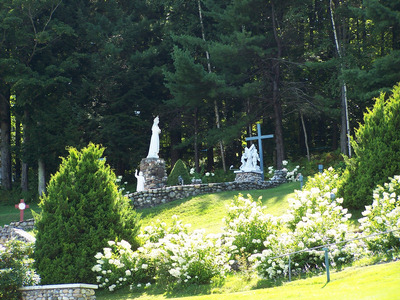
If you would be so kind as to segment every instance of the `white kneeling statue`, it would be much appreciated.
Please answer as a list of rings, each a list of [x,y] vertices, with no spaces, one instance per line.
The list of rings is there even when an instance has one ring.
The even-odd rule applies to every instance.
[[[241,159],[242,166],[241,164],[240,169],[243,172],[261,172],[260,166],[258,165],[258,161],[260,161],[260,158],[258,154],[257,148],[253,145],[252,144],[250,148],[246,147]]]
[[[152,128],[152,133],[149,150],[147,158],[159,158],[158,154],[159,152],[159,144],[160,146],[159,139],[159,135],[161,132],[161,131],[158,125],[159,123],[159,118],[158,115],[155,119],[154,117]]]

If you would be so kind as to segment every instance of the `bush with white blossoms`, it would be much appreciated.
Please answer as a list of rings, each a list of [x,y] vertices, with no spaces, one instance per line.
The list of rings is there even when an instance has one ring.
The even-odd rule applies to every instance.
[[[129,284],[130,288],[148,286],[154,282],[160,281],[164,284],[174,285],[179,284],[196,284],[209,283],[213,277],[224,277],[229,270],[227,249],[230,243],[222,243],[219,236],[205,236],[204,231],[198,230],[191,233],[188,232],[188,225],[184,225],[174,216],[172,225],[168,226],[162,222],[145,227],[143,231],[139,236],[144,244],[135,251],[131,250],[130,245],[126,241],[116,242],[110,241],[109,246],[101,253],[96,253],[97,264],[91,269],[98,273],[97,280],[100,287],[107,288],[111,291]]]
[[[373,202],[371,206],[366,206],[365,211],[361,214],[365,217],[359,219],[362,236],[366,236],[382,232],[395,230],[393,232],[375,236],[365,239],[368,249],[376,253],[384,254],[388,256],[392,256],[400,251],[400,176],[396,174],[393,178],[389,178],[389,182],[385,183],[384,186],[379,186],[374,190],[373,197]]]
[[[191,168],[189,172],[190,176],[192,176],[192,182],[196,182],[197,180],[201,180],[201,182],[206,183],[216,182],[215,181],[215,173],[211,172],[205,172],[204,167],[201,168],[200,173],[196,172],[195,168]]]
[[[281,217],[282,231],[279,235],[270,235],[263,243],[266,249],[262,253],[253,255],[250,260],[255,262],[255,266],[261,276],[271,278],[281,275],[286,275],[287,269],[288,257],[273,258],[287,253],[299,251],[333,243],[340,243],[337,245],[329,245],[329,251],[330,259],[332,266],[340,266],[351,261],[360,254],[355,243],[351,242],[346,244],[341,242],[352,238],[352,234],[350,230],[348,221],[351,216],[346,209],[341,206],[343,199],[339,198],[335,199],[331,199],[331,193],[336,193],[336,190],[330,190],[328,185],[322,190],[315,188],[311,188],[310,190],[296,191],[294,198],[289,199],[289,208],[286,214]],[[313,250],[292,254],[291,259],[294,265],[294,272],[303,272],[312,269],[322,268],[324,263],[324,252],[321,247]]]
[[[322,191],[328,192],[334,191],[332,192],[336,194],[339,187],[341,183],[341,177],[340,170],[338,171],[331,167],[327,168],[329,169],[324,169],[322,173],[318,173],[313,176],[310,176],[305,184],[303,188],[303,190],[310,190],[313,188],[317,188],[321,190]]]
[[[95,256],[97,264],[91,270],[97,273],[96,277],[100,288],[107,288],[111,291],[129,285],[146,283],[152,280],[154,276],[154,269],[148,268],[145,270],[142,268],[144,261],[137,251],[132,251],[131,246],[128,242],[123,240],[119,242],[111,241],[108,242],[109,246],[103,249],[103,253],[99,252]]]
[[[291,170],[287,167],[289,163],[287,160],[283,160],[282,162],[283,168],[284,166],[283,170],[287,172],[286,174],[286,178],[289,182],[293,182],[298,181],[298,173],[299,175],[300,166],[298,165],[296,166],[292,169]],[[268,169],[268,175],[269,177],[273,177],[275,172],[275,170],[273,166],[269,166]]]
[[[203,230],[199,230],[189,233],[186,226],[182,225],[180,221],[174,215],[172,227],[168,227],[161,223],[157,226],[148,226],[140,237],[145,240],[144,245],[138,249],[143,257],[153,261],[156,266],[156,279],[159,279],[166,283],[174,285],[178,283],[185,284],[196,284],[209,283],[212,278],[217,276],[224,277],[230,269],[227,263],[228,259],[228,255],[225,250],[228,245],[222,245],[221,239],[210,235],[206,236]],[[154,238],[156,235],[161,237],[157,240]]]
[[[247,257],[252,254],[262,251],[266,247],[262,244],[268,236],[276,233],[279,227],[279,218],[264,213],[265,206],[264,208],[261,204],[260,198],[256,201],[248,194],[246,199],[242,194],[238,194],[228,207],[227,217],[224,220],[225,226],[223,229],[223,235],[227,238],[233,238],[231,250],[231,258],[233,258],[237,255]]]

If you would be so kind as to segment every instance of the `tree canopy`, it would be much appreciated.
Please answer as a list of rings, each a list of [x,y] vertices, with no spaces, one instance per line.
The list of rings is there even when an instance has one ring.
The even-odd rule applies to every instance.
[[[27,189],[38,181],[43,184],[57,169],[69,146],[80,148],[91,141],[105,146],[107,159],[118,175],[131,176],[147,152],[152,119],[159,114],[162,132],[160,155],[171,169],[180,157],[198,170],[203,163],[207,170],[240,164],[237,158],[243,150],[244,137],[255,133],[255,122],[262,122],[262,132],[274,133],[274,142],[265,147],[266,162],[281,168],[283,159],[293,159],[315,151],[340,149],[349,156],[347,134],[352,135],[367,108],[373,105],[372,98],[392,88],[400,79],[400,1],[350,0],[262,1],[258,0],[136,1],[87,1],[65,0],[21,1],[3,0],[0,4],[0,86],[2,187],[10,190],[13,184]]]

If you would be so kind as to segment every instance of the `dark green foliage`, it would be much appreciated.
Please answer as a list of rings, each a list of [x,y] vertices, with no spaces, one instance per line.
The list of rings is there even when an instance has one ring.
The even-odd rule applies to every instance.
[[[46,194],[41,200],[42,213],[37,218],[36,248],[35,252],[36,266],[44,284],[85,282],[86,283],[95,283],[95,273],[90,270],[95,263],[94,255],[106,246],[108,240],[127,240],[134,248],[138,246],[136,238],[139,228],[139,222],[138,215],[132,210],[128,198],[124,197],[117,187],[115,175],[101,158],[104,149],[94,144],[90,144],[80,152],[73,148],[69,149],[69,156],[62,160],[59,170],[51,179],[48,185]]]
[[[179,183],[178,177],[181,176],[184,182],[184,184],[189,184],[191,183],[191,179],[188,171],[186,166],[183,161],[179,159],[175,164],[171,172],[168,177],[167,181],[167,185],[178,185]]]
[[[357,208],[361,208],[372,203],[372,195],[373,190],[376,185],[382,185],[388,178],[400,173],[400,84],[393,88],[393,93],[387,101],[384,94],[377,98],[373,109],[364,114],[364,124],[359,127],[355,133],[355,138],[352,142],[355,156],[347,162],[348,166],[344,174],[344,179],[343,184],[340,190],[340,194],[344,197],[344,203],[346,207]]]

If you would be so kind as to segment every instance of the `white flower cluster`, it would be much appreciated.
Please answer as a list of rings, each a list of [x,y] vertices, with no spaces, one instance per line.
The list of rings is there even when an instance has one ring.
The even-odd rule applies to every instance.
[[[226,273],[230,269],[227,263],[228,255],[225,249],[227,245],[222,245],[221,240],[217,237],[209,236],[205,236],[204,230],[197,230],[189,234],[186,225],[182,225],[180,221],[175,218],[173,225],[169,227],[149,226],[145,228],[145,232],[141,236],[145,241],[144,245],[138,249],[140,253],[150,261],[154,262],[157,272],[157,276],[164,281],[172,284],[179,283],[183,283],[187,284],[194,283],[209,283],[212,278],[216,276],[220,276],[224,277]],[[154,239],[156,232],[159,239]]]
[[[126,285],[138,280],[141,281],[148,279],[146,274],[138,272],[142,260],[136,252],[132,251],[131,246],[127,241],[123,240],[119,242],[109,241],[108,243],[109,247],[103,248],[103,253],[99,252],[95,256],[97,264],[93,266],[92,271],[98,273],[96,278],[100,288],[107,288],[111,291]]]
[[[378,253],[391,254],[396,248],[400,250],[400,176],[397,175],[392,178],[389,178],[389,182],[384,184],[384,186],[378,186],[373,193],[373,202],[371,206],[366,206],[365,211],[361,214],[365,217],[359,219],[360,225],[360,232],[361,230],[364,237],[372,234],[389,231],[393,231],[392,233],[371,237],[366,239],[367,247],[373,252]]]
[[[246,199],[242,194],[239,194],[232,202],[228,208],[227,216],[224,220],[225,225],[223,234],[225,238],[231,241],[234,247],[231,251],[231,258],[238,254],[246,256],[259,252],[264,249],[262,242],[270,235],[276,233],[279,227],[279,218],[264,213],[265,207],[261,206],[261,198],[256,201],[248,194]]]
[[[263,242],[264,250],[259,253],[253,254],[249,259],[262,277],[271,278],[278,276],[286,275],[288,271],[288,256],[281,256],[289,253],[304,250],[332,243],[340,243],[352,237],[349,227],[348,221],[351,216],[346,209],[341,206],[343,199],[339,198],[332,200],[331,193],[336,193],[336,190],[329,190],[329,186],[326,186],[324,191],[317,188],[311,188],[310,190],[296,191],[293,199],[289,199],[289,208],[286,214],[280,217],[281,228],[274,234],[270,234]],[[296,273],[321,268],[324,262],[324,251],[320,248],[317,249],[298,253],[292,255],[291,259],[294,265],[292,272]],[[343,264],[349,261],[358,255],[356,250],[357,248],[353,242],[341,245],[331,245],[329,254],[333,266]]]
[[[216,276],[224,277],[230,269],[228,264],[227,243],[223,245],[219,236],[205,236],[204,231],[200,230],[188,233],[188,225],[183,225],[174,215],[172,227],[160,222],[156,225],[146,226],[140,236],[144,244],[135,251],[132,251],[130,244],[125,241],[117,242],[109,241],[109,247],[103,248],[103,253],[96,253],[97,264],[91,270],[98,273],[97,280],[100,287],[107,288],[111,291],[128,284],[132,288],[149,287],[154,280],[161,280],[165,283],[173,284],[180,283],[186,284],[199,283],[209,283],[212,278]]]
[[[126,191],[126,190],[125,186],[129,183],[127,182],[122,182],[123,177],[121,176],[123,175],[119,175],[116,179],[115,181],[118,186],[119,186],[118,190],[119,192],[125,194],[123,195],[128,196],[130,193],[130,191]]]
[[[337,189],[340,183],[340,177],[338,173],[331,167],[327,168],[329,169],[324,169],[322,173],[318,173],[314,176],[308,178],[304,188],[305,189],[311,190],[313,188],[317,188],[323,191],[327,192],[332,191]]]
[[[203,170],[199,173],[196,172],[195,168],[191,168],[189,172],[192,177],[192,180],[198,179],[197,180],[203,179],[201,180],[208,182],[210,179],[210,177],[214,177],[215,175],[215,173],[211,172],[205,172],[202,176]]]
[[[283,171],[284,170],[287,171],[286,178],[289,181],[293,182],[298,181],[298,177],[300,168],[300,166],[298,165],[291,170],[287,169],[286,167],[289,163],[289,161],[283,159],[282,164],[284,167]],[[275,170],[273,166],[269,166],[268,169],[268,173],[271,178],[274,174]]]

